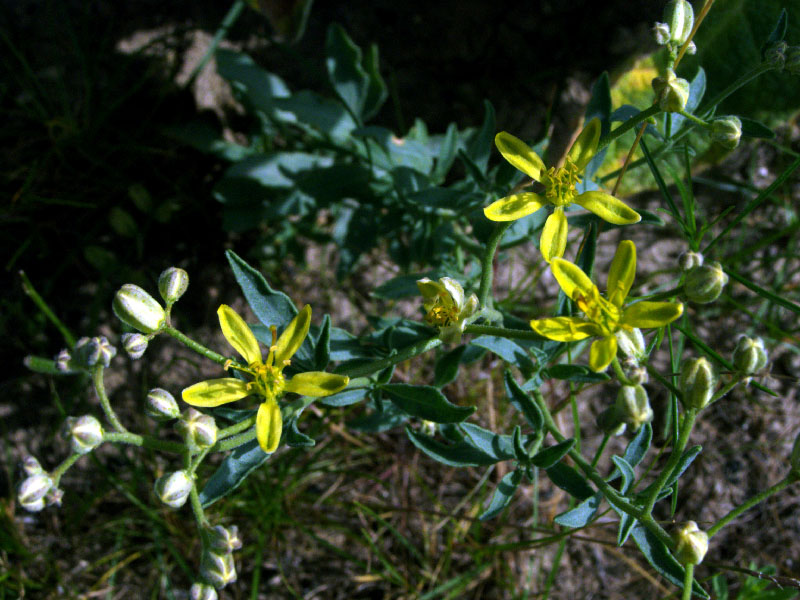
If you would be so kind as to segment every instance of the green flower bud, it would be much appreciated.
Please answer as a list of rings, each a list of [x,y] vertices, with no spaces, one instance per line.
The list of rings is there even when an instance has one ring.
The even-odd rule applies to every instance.
[[[192,451],[196,452],[214,445],[217,438],[217,426],[213,417],[202,413],[193,408],[189,408],[181,414],[181,419],[175,426],[177,431],[184,436],[187,444]]]
[[[158,280],[158,286],[160,295],[169,306],[175,303],[185,292],[188,286],[189,280],[188,274],[185,270],[174,267],[170,267],[161,273]]]
[[[670,0],[664,9],[663,18],[669,28],[670,36],[670,42],[677,46],[684,44],[688,38],[694,23],[694,16],[691,4],[685,0]]]
[[[142,357],[148,346],[148,338],[140,333],[126,333],[122,335],[122,345],[126,352],[132,360],[137,360]]]
[[[678,260],[680,268],[684,271],[689,271],[695,268],[703,265],[704,258],[702,254],[698,252],[688,251],[681,254]]]
[[[80,369],[72,360],[71,353],[66,349],[62,349],[55,358],[55,362],[57,370],[63,373],[73,373]]]
[[[710,362],[704,357],[688,359],[683,362],[679,378],[679,388],[682,394],[683,402],[686,407],[700,410],[707,406],[714,394],[717,384],[717,380]]]
[[[201,583],[194,583],[191,588],[189,596],[191,600],[218,600],[218,595],[213,586]]]
[[[238,527],[234,525],[229,528],[218,525],[207,530],[207,534],[209,542],[209,547],[216,552],[227,553],[240,549],[243,545],[238,531]]]
[[[72,357],[72,365],[81,368],[90,369],[100,364],[104,367],[109,367],[112,358],[116,355],[116,348],[109,343],[108,339],[104,336],[90,338],[86,337],[80,338],[76,343]]]
[[[637,366],[626,371],[626,375],[630,381],[636,385],[641,385],[645,384],[649,382],[649,375],[647,371],[646,367],[641,366]]]
[[[38,460],[34,457],[30,455],[27,455],[22,458],[21,463],[21,467],[26,476],[31,476],[39,474],[44,473],[44,470],[41,466]]]
[[[677,77],[672,69],[668,69],[666,77],[658,77],[652,80],[652,86],[656,95],[656,100],[660,109],[667,112],[676,112],[684,110],[690,95],[690,83],[684,79]]]
[[[663,45],[667,44],[670,40],[670,28],[666,23],[656,22],[652,29],[655,41],[659,45]]]
[[[762,339],[742,336],[739,340],[733,354],[732,361],[735,367],[738,372],[747,375],[751,375],[757,373],[765,367],[768,361],[768,356]]]
[[[708,537],[707,532],[700,530],[695,521],[688,521],[682,525],[674,532],[673,537],[675,544],[674,554],[676,559],[683,565],[696,565],[701,563],[708,549]]]
[[[784,41],[777,42],[766,51],[765,56],[765,63],[778,70],[783,70],[786,62],[787,43]]]
[[[634,386],[624,386],[620,389],[615,404],[619,417],[635,432],[644,424],[653,420],[653,413],[646,390],[640,385]]]
[[[66,433],[70,439],[71,447],[73,452],[79,454],[85,454],[91,451],[103,441],[104,432],[101,424],[96,418],[90,415],[85,415],[80,417],[68,417],[65,422]]]
[[[45,507],[46,499],[47,494],[53,486],[53,482],[47,473],[42,472],[28,477],[22,481],[18,489],[17,499],[22,507],[31,512],[37,512],[41,510]]]
[[[202,555],[200,570],[202,577],[212,584],[215,588],[220,589],[237,580],[237,575],[232,554],[228,552],[222,553],[206,550]]]
[[[148,392],[145,404],[145,415],[158,421],[166,421],[178,418],[180,415],[180,410],[178,405],[172,394],[165,390],[160,388],[154,388]]]
[[[697,51],[697,47],[694,41],[690,41],[686,49],[686,54],[691,55],[695,55]]]
[[[718,298],[729,279],[719,263],[715,261],[695,268],[688,272],[684,284],[684,293],[689,300],[695,303],[705,304],[712,302]]]
[[[132,284],[124,284],[115,296],[112,304],[112,308],[116,316],[125,323],[140,332],[149,334],[159,330],[165,324],[165,313],[163,308],[156,300],[140,287]]]
[[[742,124],[740,119],[732,115],[715,118],[711,122],[711,139],[727,149],[733,149],[738,146],[742,133]]]
[[[612,405],[600,413],[597,418],[597,424],[599,429],[609,436],[618,436],[623,434],[627,428],[626,424],[621,418],[617,409],[616,405]]]
[[[792,46],[787,48],[785,55],[785,63],[784,67],[786,71],[795,74],[800,74],[800,46]]]
[[[618,330],[615,335],[619,351],[626,357],[630,358],[637,362],[641,361],[647,357],[646,350],[646,344],[641,330],[637,328],[633,328],[629,330],[625,329]]]
[[[169,473],[156,480],[154,488],[157,496],[164,504],[173,508],[179,508],[184,505],[193,487],[193,482],[190,475],[184,470]]]

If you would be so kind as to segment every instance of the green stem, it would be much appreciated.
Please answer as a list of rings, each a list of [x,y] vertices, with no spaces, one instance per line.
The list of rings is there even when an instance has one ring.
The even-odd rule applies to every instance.
[[[677,444],[673,448],[667,463],[660,473],[653,485],[650,493],[645,503],[645,512],[649,515],[652,511],[658,496],[665,484],[672,474],[682,455],[687,444],[697,416],[697,409],[686,409],[683,422]]]
[[[191,461],[189,468],[189,473],[193,476],[199,466],[212,449],[209,447],[204,449],[193,458],[195,459]]]
[[[219,44],[227,34],[229,30],[238,18],[245,7],[246,3],[245,0],[236,0],[231,7],[216,32],[206,52],[198,64],[194,67],[186,84],[185,87],[190,87],[198,76],[202,70],[214,55]]]
[[[20,270],[19,275],[22,281],[22,286],[23,290],[31,299],[46,318],[58,329],[70,350],[75,346],[75,338],[69,330],[50,308],[34,287],[30,280],[27,276],[24,271]]]
[[[635,385],[625,374],[616,355],[614,357],[611,363],[616,376],[620,383],[625,386],[631,386]]]
[[[601,138],[598,143],[597,151],[601,150],[613,141],[631,130],[644,121],[662,112],[660,108],[655,104],[635,115]]]
[[[500,242],[506,230],[511,226],[513,222],[503,222],[497,224],[488,241],[482,263],[481,277],[478,298],[480,307],[487,307],[493,279],[493,265],[494,257]]]
[[[199,499],[199,496],[196,485],[193,485],[190,494],[190,503],[198,526],[198,530],[202,533],[204,527],[209,527],[209,521],[205,515]]]
[[[766,490],[749,499],[741,505],[731,510],[728,514],[721,518],[707,530],[708,537],[712,537],[721,529],[744,512],[762,502],[771,496],[781,491],[796,482],[800,479],[798,475],[792,472],[779,482]]]
[[[748,72],[742,75],[742,76],[720,92],[710,100],[704,103],[702,110],[695,111],[699,114],[707,114],[716,106],[730,95],[749,82],[753,79],[775,68],[774,66],[765,63],[761,63]]]
[[[164,327],[161,331],[171,336],[192,350],[217,363],[224,366],[228,361],[229,359],[203,346],[190,338],[178,330],[172,327]]]
[[[684,577],[682,595],[682,600],[691,600],[693,580],[694,578],[694,564],[689,564],[684,566]]]
[[[103,435],[103,441],[113,443],[122,443],[157,450],[173,453],[181,454],[185,452],[186,448],[184,444],[162,440],[149,436],[145,436],[128,432],[120,432],[116,433],[108,432]]]
[[[52,471],[49,474],[53,482],[54,487],[58,487],[61,478],[65,472],[75,464],[79,458],[83,456],[83,454],[72,454],[67,458],[57,467]]]
[[[704,128],[710,128],[710,124],[704,120],[692,114],[685,111],[686,110],[682,110],[677,112],[685,118],[695,123]]]
[[[598,448],[592,461],[590,466],[594,469],[598,463],[605,448],[610,438],[610,434],[604,434],[604,435]]]
[[[92,370],[92,377],[95,389],[105,415],[107,419],[117,432],[126,433],[128,431],[119,420],[111,406],[108,396],[105,389],[103,376],[104,372],[104,368],[100,363]]]
[[[431,350],[441,345],[442,341],[437,337],[421,341],[407,347],[402,350],[383,359],[362,366],[349,369],[345,374],[352,378],[364,376],[368,375],[404,361]]]
[[[254,415],[226,428],[219,430],[217,437],[218,441],[225,439],[248,429],[256,423],[256,416]]]
[[[539,341],[548,339],[530,330],[523,330],[511,329],[500,327],[480,325],[468,325],[465,329],[464,334],[485,335],[514,339],[519,339]]]
[[[646,301],[659,301],[668,300],[673,298],[677,296],[683,292],[683,287],[684,286],[680,285],[665,291],[654,294],[647,296],[642,297],[641,300]]]
[[[221,441],[218,441],[215,445],[211,447],[210,451],[215,452],[222,452],[232,450],[253,440],[256,436],[256,432],[254,427],[251,427],[250,429],[242,433],[230,437]]]

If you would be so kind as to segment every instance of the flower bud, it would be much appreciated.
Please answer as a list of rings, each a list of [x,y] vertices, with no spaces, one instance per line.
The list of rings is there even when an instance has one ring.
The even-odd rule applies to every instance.
[[[780,71],[784,69],[786,61],[786,55],[788,47],[786,41],[779,41],[766,50],[765,55],[765,63]]]
[[[122,335],[122,345],[126,352],[132,360],[137,360],[142,357],[148,346],[148,338],[140,333],[126,333]]]
[[[78,454],[85,454],[91,451],[103,441],[103,429],[99,421],[94,417],[90,415],[86,415],[79,417],[68,417],[65,422],[65,430],[70,440],[72,451]]]
[[[68,349],[62,349],[56,357],[55,359],[55,363],[57,370],[63,373],[73,373],[79,368],[73,363],[71,354]]]
[[[203,554],[201,561],[200,571],[203,578],[210,582],[215,588],[220,589],[224,587],[228,584],[237,581],[237,576],[233,556],[230,552],[222,553],[206,550]]]
[[[152,333],[158,330],[164,325],[165,319],[164,309],[156,300],[140,287],[132,284],[124,284],[116,294],[112,303],[112,308],[116,316],[122,321],[133,328],[143,333]]]
[[[189,596],[191,600],[218,600],[218,595],[213,586],[201,583],[194,583],[191,588]]]
[[[22,507],[31,512],[37,512],[41,510],[45,507],[46,499],[47,494],[53,486],[53,482],[47,473],[42,472],[28,477],[22,481],[18,489],[17,499]]]
[[[707,532],[700,530],[695,521],[688,521],[682,525],[674,532],[673,537],[675,544],[674,554],[676,559],[683,565],[696,565],[701,563],[708,549],[708,537]]]
[[[641,385],[645,384],[649,382],[649,375],[646,367],[642,366],[635,366],[626,370],[625,373],[629,380],[635,385]]]
[[[670,28],[666,23],[656,22],[652,29],[655,41],[659,45],[663,45],[667,44],[670,40]]]
[[[626,424],[621,418],[617,409],[616,405],[612,405],[600,413],[597,418],[597,424],[599,429],[609,436],[618,436],[623,434],[627,428]]]
[[[699,410],[707,406],[714,394],[717,382],[712,366],[705,357],[688,359],[683,362],[679,378],[679,388],[681,392],[684,405],[688,408]]]
[[[633,328],[629,330],[625,329],[618,330],[615,335],[617,342],[618,348],[624,356],[632,359],[638,362],[646,358],[646,344],[641,330],[637,328]]]
[[[631,386],[626,385],[621,388],[618,394],[615,404],[619,418],[629,426],[634,433],[644,424],[653,420],[653,413],[646,390],[641,385]]]
[[[670,36],[670,42],[677,46],[684,44],[688,38],[694,23],[694,16],[691,4],[685,0],[671,0],[664,8],[663,18],[669,28]]]
[[[764,368],[768,361],[768,356],[762,339],[742,336],[739,340],[733,354],[732,361],[735,367],[738,372],[747,375],[751,375],[756,373]]]
[[[161,273],[158,280],[158,287],[160,295],[168,305],[174,304],[185,292],[188,286],[189,280],[188,274],[185,270],[174,267],[170,267]]]
[[[688,81],[677,77],[672,69],[668,69],[666,77],[658,77],[652,80],[652,86],[656,95],[656,100],[660,109],[667,112],[678,112],[684,110],[690,95],[690,85]]]
[[[234,525],[229,528],[218,525],[207,530],[209,546],[214,551],[222,553],[228,553],[241,548],[242,542],[238,531],[238,527]]]
[[[712,302],[717,299],[720,295],[729,278],[722,268],[719,262],[714,261],[708,264],[702,265],[693,269],[687,273],[684,285],[684,293],[689,300],[695,303],[705,304]]]
[[[800,46],[791,46],[787,48],[785,55],[785,64],[784,66],[785,70],[793,74],[800,74]]]
[[[703,265],[704,258],[702,254],[698,252],[686,251],[680,255],[678,260],[680,268],[684,271],[689,271],[695,268]]]
[[[145,415],[158,421],[166,421],[178,418],[180,415],[180,410],[178,405],[172,394],[165,390],[160,388],[154,388],[148,392],[145,404]]]
[[[179,508],[185,503],[193,487],[193,482],[189,474],[183,470],[169,473],[156,480],[154,488],[157,496],[164,504],[173,508]]]
[[[47,493],[45,497],[46,505],[59,507],[61,506],[64,493],[60,488],[53,486]]]
[[[686,54],[691,55],[695,55],[697,52],[697,47],[694,41],[690,41],[686,48]]]
[[[733,149],[738,146],[742,133],[742,125],[741,121],[738,117],[731,115],[716,118],[711,121],[711,139],[727,149]]]
[[[217,434],[217,426],[213,417],[202,413],[193,408],[189,408],[181,414],[181,419],[175,426],[177,431],[183,435],[189,448],[194,452],[210,447],[216,442]]]
[[[31,476],[39,474],[44,473],[44,470],[41,466],[38,460],[34,457],[30,455],[27,455],[22,458],[21,463],[21,467],[26,476]]]

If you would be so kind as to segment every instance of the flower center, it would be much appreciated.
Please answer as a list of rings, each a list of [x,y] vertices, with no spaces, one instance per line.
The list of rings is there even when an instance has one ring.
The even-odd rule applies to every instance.
[[[612,336],[619,328],[619,321],[621,317],[621,310],[612,303],[601,297],[597,293],[588,298],[579,294],[575,300],[578,307],[586,316],[589,319],[599,326],[604,336]]]
[[[445,304],[440,301],[442,300],[437,300],[436,304],[430,308],[425,318],[428,323],[437,327],[445,327],[457,321],[459,313],[458,307],[454,304]]]
[[[565,165],[559,168],[552,167],[546,172],[542,178],[542,182],[545,187],[545,196],[547,200],[556,206],[569,205],[577,194],[575,187],[581,180],[579,176],[579,169],[571,160],[567,159]]]
[[[282,367],[276,367],[262,363],[256,363],[250,366],[255,379],[250,384],[258,394],[263,396],[268,400],[276,400],[282,395],[285,385],[285,379],[282,373]]]

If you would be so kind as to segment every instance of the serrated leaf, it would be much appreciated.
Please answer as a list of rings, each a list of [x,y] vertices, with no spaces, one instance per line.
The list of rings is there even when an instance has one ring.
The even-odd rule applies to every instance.
[[[224,459],[222,463],[208,480],[199,494],[200,502],[204,508],[209,506],[235,489],[242,483],[247,476],[269,459],[272,454],[266,454],[260,447],[258,441],[254,439],[237,448]]]
[[[512,405],[524,415],[526,420],[536,434],[544,428],[544,418],[540,410],[527,393],[524,392],[517,383],[509,370],[505,370],[504,375],[504,381],[506,393]]]
[[[588,483],[586,479],[577,470],[562,462],[559,462],[546,470],[548,476],[554,484],[579,500],[584,500],[594,495],[595,492]]]
[[[451,350],[439,357],[435,365],[434,372],[434,386],[440,388],[450,383],[456,379],[461,359],[467,347],[466,345],[461,345]]]
[[[603,499],[602,493],[598,492],[585,500],[572,509],[558,515],[553,520],[560,525],[567,527],[576,528],[584,527],[593,520],[598,511]]]
[[[548,469],[559,461],[575,446],[575,439],[570,438],[557,444],[544,449],[538,452],[530,461],[539,468]]]
[[[484,512],[478,517],[480,521],[486,521],[500,514],[510,502],[514,494],[522,479],[523,472],[518,469],[505,475],[497,485],[490,504]]]
[[[634,541],[650,565],[670,582],[679,587],[683,588],[684,570],[662,542],[639,523],[630,530]],[[693,593],[705,599],[708,595],[697,582],[693,580],[692,589]]]
[[[381,389],[401,410],[412,416],[437,423],[450,423],[461,422],[467,418],[474,412],[476,407],[461,407],[450,403],[439,390],[431,386],[420,386],[399,383],[382,385]]]
[[[495,458],[481,451],[471,444],[464,442],[449,444],[445,444],[427,435],[420,433],[416,433],[407,427],[406,432],[411,442],[424,453],[435,460],[449,466],[459,467],[470,466],[488,466],[498,462]]]
[[[284,328],[297,314],[297,310],[291,300],[284,293],[273,290],[262,274],[248,264],[231,250],[227,250],[226,256],[233,272],[235,278],[240,287],[245,298],[258,319],[266,326],[274,325],[280,329]]]

